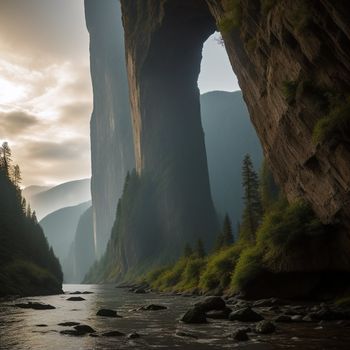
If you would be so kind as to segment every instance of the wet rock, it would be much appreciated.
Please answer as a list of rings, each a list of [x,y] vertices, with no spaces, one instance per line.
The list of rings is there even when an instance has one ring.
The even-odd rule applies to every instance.
[[[324,308],[314,313],[310,313],[309,316],[312,320],[327,321],[345,320],[349,320],[350,318],[350,314],[345,312],[334,310],[328,308]]]
[[[253,310],[249,307],[244,308],[240,309],[234,311],[230,313],[229,318],[229,320],[233,321],[252,322],[256,322],[260,321],[264,319],[264,317]]]
[[[106,332],[102,334],[102,336],[107,337],[120,337],[125,336],[125,334],[121,332],[117,331],[109,331],[111,332]]]
[[[207,318],[216,319],[228,319],[229,316],[232,311],[232,309],[225,307],[224,309],[220,310],[213,310],[206,312],[206,316]]]
[[[264,320],[262,321],[260,321],[256,326],[255,331],[260,334],[270,334],[274,332],[275,332],[276,328],[274,324],[271,322]]]
[[[85,301],[85,299],[81,297],[71,297],[66,300],[68,301]]]
[[[271,298],[267,299],[264,299],[258,300],[253,303],[253,307],[269,307],[281,305],[285,305],[286,303],[287,302],[283,300],[278,298]]]
[[[198,337],[196,335],[182,331],[176,331],[175,335],[181,337],[185,337],[197,339]]]
[[[89,334],[90,337],[99,337],[99,335],[94,333]]]
[[[135,339],[140,338],[140,335],[138,333],[134,332],[127,335],[128,340],[129,339]]]
[[[162,305],[151,304],[149,305],[140,307],[138,310],[145,311],[156,311],[163,310],[167,309],[167,307]]]
[[[48,327],[48,325],[44,324],[38,324],[34,326],[38,327]]]
[[[74,327],[74,330],[66,330],[60,331],[60,334],[74,336],[83,336],[87,334],[91,334],[96,332],[93,328],[87,325],[78,325]]]
[[[211,296],[213,297],[208,297],[202,301],[195,304],[195,307],[200,308],[205,312],[208,312],[214,310],[221,310],[225,309],[226,305],[226,304],[222,297],[216,296]]]
[[[96,331],[91,327],[87,325],[77,325],[73,327],[75,328],[74,329],[79,333],[84,334],[95,333]]]
[[[96,314],[97,316],[110,317],[122,317],[116,314],[118,313],[114,310],[108,309],[100,309]]]
[[[73,295],[78,295],[85,294],[85,295],[89,294],[93,294],[93,292],[87,291],[82,291],[84,292],[78,291],[74,291],[76,292],[71,292],[68,294]]]
[[[60,326],[71,327],[79,325],[81,323],[75,322],[64,322],[57,324]]]
[[[248,341],[249,339],[249,337],[247,333],[246,329],[237,329],[233,334],[233,339],[237,341]]]
[[[138,288],[134,290],[134,293],[139,294],[146,294],[147,293],[145,289],[143,288]]]
[[[190,309],[183,315],[183,316],[181,320],[182,322],[187,323],[205,323],[207,322],[205,313],[202,308],[194,307]]]
[[[292,320],[291,316],[287,315],[279,315],[275,320],[275,322],[282,323],[291,323],[292,321]]]
[[[48,304],[46,304],[35,302],[29,302],[27,303],[19,303],[15,304],[15,306],[21,308],[25,309],[42,310],[46,310],[57,309],[53,306]]]

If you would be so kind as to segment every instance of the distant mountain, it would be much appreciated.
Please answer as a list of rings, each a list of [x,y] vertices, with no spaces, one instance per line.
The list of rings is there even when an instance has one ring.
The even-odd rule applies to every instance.
[[[245,154],[249,153],[258,172],[262,162],[262,149],[258,138],[249,117],[248,111],[240,91],[232,92],[214,91],[201,95],[201,102],[202,124],[204,130],[210,180],[212,195],[215,206],[221,220],[227,211],[232,221],[234,231],[236,231],[236,224],[240,220],[243,208],[243,198],[241,173],[242,161]]]
[[[62,264],[68,254],[71,245],[74,239],[78,223],[81,215],[91,206],[91,202],[89,201],[75,206],[66,207],[53,212],[43,218],[40,222],[42,228],[50,246],[52,246],[56,255]]]
[[[39,186],[34,185],[26,187],[22,191],[22,195],[27,199],[32,197],[42,192],[49,190],[52,187],[46,186]]]
[[[64,273],[64,279],[65,283],[81,283],[85,275],[94,262],[96,254],[95,249],[93,230],[92,206],[81,215],[76,231],[73,243],[71,245],[67,258],[63,261],[62,265]]]
[[[91,200],[90,179],[83,179],[64,183],[44,191],[38,192],[34,195],[30,195],[31,191],[28,191],[29,195],[24,194],[31,207],[35,211],[38,218],[40,220],[50,213],[51,213],[61,208],[72,206]],[[37,186],[29,186],[33,188]]]

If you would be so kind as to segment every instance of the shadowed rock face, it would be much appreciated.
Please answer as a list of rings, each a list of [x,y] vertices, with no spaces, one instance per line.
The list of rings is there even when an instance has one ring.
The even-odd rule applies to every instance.
[[[125,178],[127,171],[134,168],[134,154],[128,92],[128,86],[125,67],[124,42],[121,21],[120,5],[118,1],[112,0],[97,1],[93,0],[85,0],[85,9],[87,26],[90,34],[90,47],[91,69],[94,97],[94,107],[91,122],[92,182],[91,186],[96,254],[98,258],[104,251],[114,222],[118,199],[121,195]]]
[[[290,200],[302,197],[311,203],[316,213],[324,223],[342,223],[345,234],[340,237],[340,244],[345,250],[349,248],[350,208],[350,179],[349,124],[322,142],[313,142],[313,131],[317,122],[344,101],[350,91],[350,27],[347,19],[350,12],[348,1],[285,0],[277,1],[269,7],[259,7],[266,2],[255,0],[240,1],[241,5],[232,11],[232,0],[187,1],[167,0],[158,1],[148,0],[127,1],[121,0],[125,33],[127,65],[130,85],[137,167],[139,172],[155,169],[160,172],[174,165],[172,175],[185,170],[189,175],[192,171],[188,159],[199,159],[201,141],[190,144],[194,134],[201,133],[197,118],[198,100],[195,84],[199,69],[201,44],[214,29],[214,22],[221,24],[236,11],[239,24],[223,32],[223,39],[233,68],[237,76],[254,125],[261,141],[267,158],[275,176]]]

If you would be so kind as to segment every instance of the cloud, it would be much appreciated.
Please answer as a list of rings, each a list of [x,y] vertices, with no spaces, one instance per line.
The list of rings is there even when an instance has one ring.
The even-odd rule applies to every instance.
[[[29,129],[40,123],[39,119],[33,115],[30,114],[23,111],[12,111],[7,113],[5,112],[0,112],[0,138],[5,139],[15,136],[18,137],[20,136]]]
[[[29,143],[27,145],[25,153],[27,158],[41,162],[44,161],[48,161],[53,163],[58,161],[65,160],[70,160],[80,158],[80,156],[86,152],[88,144],[86,139],[82,139],[76,138],[77,139],[70,140],[63,142],[57,142],[41,141]]]

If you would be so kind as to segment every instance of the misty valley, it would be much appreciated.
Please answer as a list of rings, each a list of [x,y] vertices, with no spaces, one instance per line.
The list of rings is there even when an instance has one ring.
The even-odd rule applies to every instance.
[[[346,0],[183,0],[78,0],[0,1],[0,349],[201,349],[312,349],[344,350],[350,347],[350,7]]]

